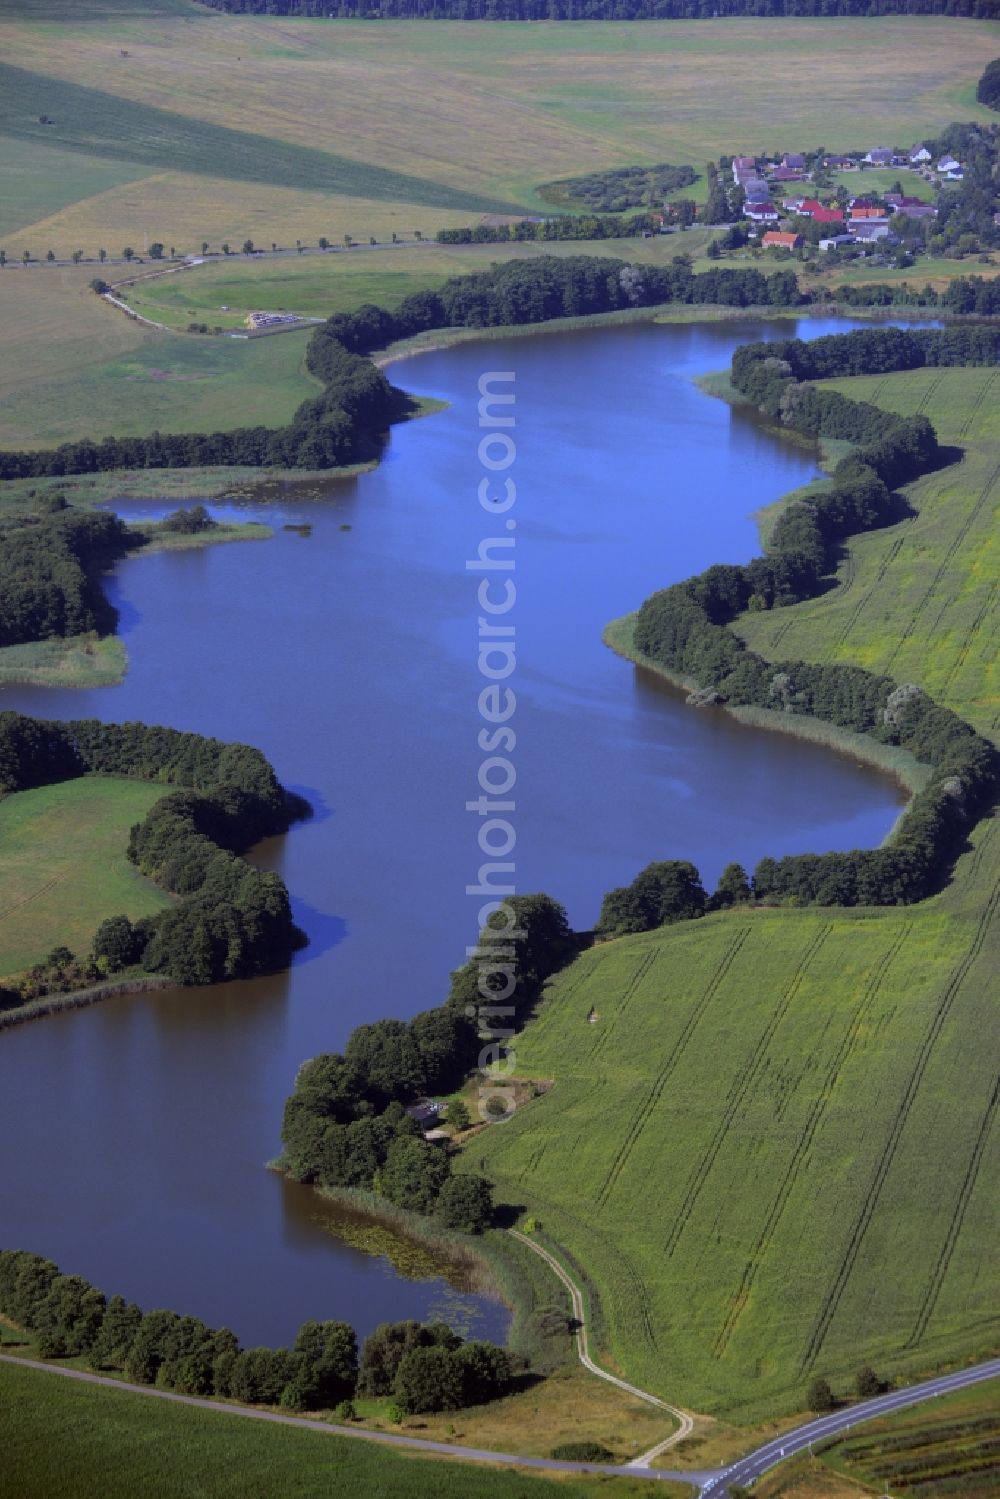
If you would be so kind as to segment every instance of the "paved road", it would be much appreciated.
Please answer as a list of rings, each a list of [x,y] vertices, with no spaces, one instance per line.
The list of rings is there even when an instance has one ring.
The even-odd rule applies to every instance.
[[[784,1460],[826,1438],[849,1429],[862,1422],[992,1378],[1000,1377],[1000,1358],[953,1374],[933,1379],[810,1422],[767,1444],[725,1469],[715,1471],[647,1469],[648,1478],[690,1483],[714,1499],[723,1499],[731,1485],[749,1483]],[[0,1363],[20,1365],[58,1376],[223,1414],[312,1430],[322,1434],[343,1436],[463,1460],[549,1471],[587,1473],[604,1476],[638,1476],[634,1465],[599,1465],[503,1453],[394,1434],[365,1431],[304,1417],[288,1416],[244,1406],[226,1404],[141,1385],[136,1385],[48,1362],[42,1362],[0,1353]]]
[[[1000,1377],[1000,1358],[956,1373],[923,1382],[870,1400],[812,1421],[766,1444],[701,1485],[702,1493],[717,1499],[727,1494],[731,1485],[748,1485],[782,1461],[838,1434],[846,1432],[858,1424],[995,1377]]]

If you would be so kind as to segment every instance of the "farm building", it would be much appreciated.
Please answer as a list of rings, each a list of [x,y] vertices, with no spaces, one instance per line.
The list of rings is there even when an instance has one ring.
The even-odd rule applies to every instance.
[[[874,166],[887,166],[892,165],[895,159],[895,154],[890,148],[874,148],[867,153],[863,159],[866,164]]]
[[[806,175],[803,171],[783,166],[779,166],[771,172],[771,180],[778,182],[797,182],[806,180]]]
[[[820,206],[812,211],[811,216],[813,222],[827,224],[843,224],[845,219],[844,210],[837,208],[832,208]]]
[[[781,166],[786,169],[803,170],[806,166],[806,159],[804,155],[799,153],[786,153],[782,158]]]
[[[417,1123],[425,1133],[436,1129],[442,1105],[429,1099],[425,1098],[419,1100],[414,1104],[406,1108],[407,1115]]]
[[[890,231],[887,221],[882,220],[877,222],[864,222],[852,226],[852,234],[858,243],[881,241],[891,244],[898,244],[898,238]]]
[[[801,234],[782,231],[767,231],[763,236],[761,241],[763,248],[780,248],[792,250],[801,248],[804,242]]]
[[[834,250],[844,246],[856,243],[854,234],[844,233],[821,239],[819,242],[819,248],[824,251]]]

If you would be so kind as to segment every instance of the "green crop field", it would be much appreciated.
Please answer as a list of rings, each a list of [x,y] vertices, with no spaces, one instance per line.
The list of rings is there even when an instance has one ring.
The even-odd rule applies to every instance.
[[[989,1189],[1000,1161],[997,1070],[982,1042],[996,1024],[994,979],[1000,952],[1000,837],[994,821],[979,826],[948,890],[909,910],[742,910],[596,947],[555,980],[517,1047],[518,1075],[555,1080],[551,1090],[477,1137],[470,1155],[484,1159],[503,1199],[536,1213],[546,1236],[587,1275],[602,1321],[604,1351],[630,1377],[680,1402],[744,1420],[801,1406],[808,1380],[819,1373],[843,1383],[867,1359],[884,1373],[916,1373],[996,1346],[995,1217]],[[898,410],[929,410],[945,440],[965,444],[963,460],[911,488],[918,517],[852,542],[838,588],[817,601],[743,621],[746,637],[769,656],[849,659],[918,682],[999,739],[992,669],[996,628],[996,562],[989,549],[998,475],[996,373],[954,369],[844,384]]]
[[[10,795],[0,802],[0,844],[4,855],[0,871],[0,976],[15,973],[44,958],[55,946],[66,945],[78,955],[84,954],[99,923],[108,916],[124,912],[134,918],[161,910],[168,899],[134,869],[125,856],[130,829],[164,793],[163,788],[128,779],[93,776]]]
[[[150,431],[219,430],[257,423],[280,425],[319,387],[304,369],[305,330],[252,340],[162,334],[133,322],[87,290],[88,273],[81,269],[17,268],[2,272],[2,290],[15,292],[5,304],[4,361],[0,376],[0,446],[47,446],[85,436],[146,434]]]
[[[932,133],[956,118],[983,116],[972,95],[983,59],[997,50],[1000,25],[935,18],[847,19],[628,24],[470,26],[460,23],[320,21],[282,17],[227,17],[179,0],[147,0],[140,6],[109,6],[102,0],[20,0],[4,8],[0,44],[5,63],[1,131],[11,253],[126,243],[153,237],[189,250],[207,240],[362,235],[419,227],[425,232],[499,206],[540,207],[539,184],[609,167],[667,160],[701,167],[724,151],[829,147],[830,118],[850,121],[850,147]],[[27,202],[22,152],[78,152],[91,164],[102,158],[141,176],[115,185],[64,177],[64,201]]]
[[[908,492],[916,515],[888,531],[869,533],[853,541],[836,590],[792,609],[745,618],[740,631],[751,646],[773,657],[852,661],[904,681],[917,681],[936,698],[965,715],[982,731],[996,735],[1000,727],[1000,686],[995,645],[1000,553],[996,522],[1000,496],[1000,371],[954,369],[918,371],[832,382],[833,387],[904,414],[923,412],[931,417],[942,443],[961,446],[961,459],[924,478]]]
[[[2,1468],[5,1491],[22,1499],[132,1499],[139,1493],[151,1499],[192,1499],[193,1495],[224,1499],[349,1499],[359,1494],[406,1499],[466,1499],[472,1492],[483,1499],[589,1499],[608,1490],[607,1481],[570,1478],[557,1482],[483,1466],[400,1455],[367,1442],[271,1425],[71,1381],[52,1374],[0,1364],[0,1425],[4,1433]],[[638,1479],[615,1479],[615,1493],[630,1499],[656,1494],[675,1499],[690,1491],[685,1486],[656,1484]]]

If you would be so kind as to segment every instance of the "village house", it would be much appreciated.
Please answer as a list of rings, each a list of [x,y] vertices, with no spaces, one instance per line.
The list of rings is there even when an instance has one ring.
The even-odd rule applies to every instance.
[[[857,243],[867,243],[876,241],[894,244],[898,243],[898,237],[891,233],[887,220],[877,222],[871,221],[852,225],[852,235]]]
[[[741,175],[746,176],[756,175],[756,163],[754,158],[740,156],[732,158],[732,169],[734,180],[738,185],[741,180]]]
[[[844,224],[845,216],[843,209],[820,206],[812,211],[811,216],[813,222],[827,224]]]
[[[867,153],[863,159],[866,164],[873,166],[888,166],[893,164],[895,160],[895,153],[890,148],[874,148]]]
[[[767,201],[770,197],[770,191],[767,183],[762,179],[753,177],[742,184],[747,201]]]
[[[782,157],[781,166],[786,169],[804,170],[806,166],[806,159],[804,155],[799,153],[787,153]]]
[[[824,165],[827,169],[840,171],[853,170],[858,170],[858,162],[852,157],[840,155],[834,155],[824,158]]]
[[[800,249],[804,243],[802,235],[797,233],[771,230],[764,233],[761,243],[764,248],[780,248],[790,250]]]
[[[850,218],[852,225],[860,221],[887,223],[887,215],[883,208],[868,206],[850,207]]]
[[[785,212],[790,213],[800,213],[803,204],[806,200],[801,197],[796,197],[792,198],[787,198],[782,200],[782,207]]]
[[[773,224],[779,221],[780,216],[773,204],[760,202],[748,202],[744,208],[744,216],[752,222],[758,224]]]
[[[961,170],[961,165],[952,155],[946,155],[939,160],[936,165],[936,171],[941,174],[949,174],[953,172]]]
[[[921,144],[913,149],[909,156],[909,161],[911,165],[918,166],[931,161],[931,154],[924,145]]]
[[[822,203],[817,199],[804,198],[798,201],[798,205],[797,212],[803,216],[811,218],[819,211],[823,209]]]
[[[780,166],[772,170],[770,175],[772,181],[781,182],[794,182],[806,180],[807,174],[800,170],[789,168],[784,166]]]
[[[834,250],[842,247],[854,244],[856,242],[854,236],[848,233],[841,234],[821,239],[819,242],[819,248],[824,251]]]
[[[897,211],[907,207],[919,207],[930,206],[925,204],[924,200],[914,197],[896,193],[888,193],[883,196],[885,202]]]

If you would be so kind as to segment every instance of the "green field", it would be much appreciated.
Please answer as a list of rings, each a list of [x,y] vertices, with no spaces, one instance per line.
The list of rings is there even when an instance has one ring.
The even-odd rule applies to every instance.
[[[154,913],[168,904],[167,898],[135,870],[125,857],[130,829],[164,793],[163,788],[130,779],[90,776],[11,795],[0,801],[0,847],[4,853],[0,871],[0,976],[15,973],[44,958],[55,946],[64,945],[83,956],[98,925],[106,917],[124,912],[134,918]]]
[[[303,368],[307,331],[251,340],[161,334],[133,322],[91,293],[85,286],[91,272],[39,268],[4,271],[3,291],[14,290],[4,331],[5,359],[0,374],[0,446],[49,446],[84,436],[141,435],[156,429],[166,432],[219,430],[252,424],[280,425],[320,386]]]
[[[0,1364],[0,1428],[4,1433],[2,1463],[4,1490],[20,1499],[134,1499],[138,1493],[153,1499],[312,1499],[354,1499],[359,1494],[406,1499],[512,1499],[590,1499],[610,1491],[608,1481],[572,1477],[556,1482],[488,1467],[402,1455],[359,1441],[275,1426],[75,1382],[47,1373]],[[613,1493],[632,1499],[655,1494],[674,1499],[691,1490],[637,1479],[616,1479]]]
[[[995,646],[1000,550],[996,522],[1000,496],[1000,370],[955,369],[918,371],[830,382],[834,388],[904,414],[929,414],[943,443],[962,447],[962,459],[928,476],[908,490],[916,516],[889,530],[864,534],[853,541],[836,590],[795,608],[744,618],[739,631],[754,649],[788,659],[849,660],[904,681],[917,681],[936,698],[966,716],[979,730],[997,737],[1000,726],[1000,697]]]
[[[994,979],[999,958],[1000,838],[993,821],[979,826],[946,892],[910,909],[740,911],[596,947],[556,979],[516,1049],[520,1076],[555,1080],[550,1091],[474,1141],[503,1199],[539,1215],[547,1237],[587,1273],[603,1323],[603,1348],[628,1376],[676,1401],[743,1419],[801,1407],[808,1379],[820,1373],[844,1384],[865,1359],[885,1373],[916,1373],[996,1346],[995,1217],[989,1191],[1000,1161],[997,1072],[983,1041],[996,1023]],[[998,470],[995,373],[955,369],[848,384],[899,410],[928,409],[946,440],[966,444],[964,460],[912,486],[919,517],[852,541],[838,588],[816,601],[740,622],[750,643],[769,656],[848,659],[919,682],[999,739],[992,668],[997,570],[989,550]]]

